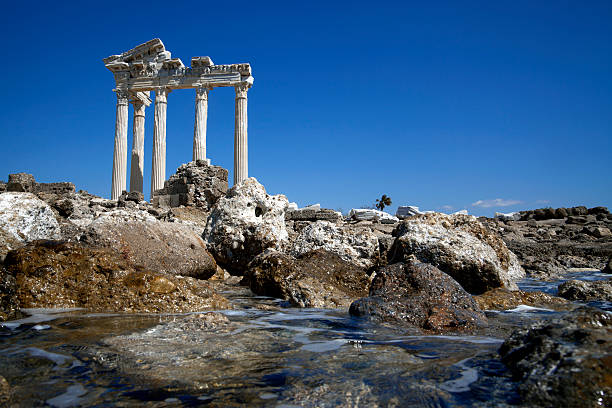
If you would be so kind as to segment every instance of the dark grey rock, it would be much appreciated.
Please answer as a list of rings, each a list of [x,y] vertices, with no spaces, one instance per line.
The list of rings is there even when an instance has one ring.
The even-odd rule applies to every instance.
[[[0,267],[0,322],[20,318],[21,314],[17,294],[17,287],[15,277],[9,273],[2,267]]]
[[[437,332],[460,331],[470,330],[486,325],[486,318],[480,310],[472,297],[454,280],[448,275],[431,265],[412,260],[407,263],[398,263],[384,267],[378,270],[370,286],[369,296],[353,302],[349,311],[352,316],[368,316],[384,322],[406,327],[414,327]]]
[[[612,301],[612,280],[602,281],[588,281],[570,280],[565,282],[564,282],[558,286],[558,295],[563,298],[576,301]]]
[[[285,215],[285,220],[306,221],[313,221],[313,222],[318,220],[331,221],[333,222],[338,221],[342,218],[340,214],[334,210],[328,209],[313,209],[306,208],[302,209],[287,211]]]
[[[499,350],[502,360],[509,368],[513,375],[513,379],[519,383],[518,388],[524,403],[534,407],[595,407],[612,406],[612,385],[610,381],[612,374],[612,315],[597,309],[584,307],[576,310],[561,318],[535,324],[529,328],[515,331],[504,343]]]

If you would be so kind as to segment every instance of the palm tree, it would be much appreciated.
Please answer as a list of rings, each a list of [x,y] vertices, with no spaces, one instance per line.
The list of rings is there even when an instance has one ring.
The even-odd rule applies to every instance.
[[[391,198],[383,194],[381,198],[380,199],[376,199],[376,208],[377,208],[382,211],[385,207],[386,206],[388,206],[392,204]]]

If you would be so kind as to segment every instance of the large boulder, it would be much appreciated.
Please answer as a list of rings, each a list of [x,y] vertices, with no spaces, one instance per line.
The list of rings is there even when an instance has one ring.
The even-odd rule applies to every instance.
[[[349,225],[337,225],[333,223],[325,221],[318,221],[308,225],[302,229],[299,235],[293,240],[290,251],[291,255],[297,257],[313,250],[322,249],[328,252],[335,253],[343,259],[360,267],[369,268],[373,266],[378,262],[379,254],[379,245],[377,235],[369,228],[354,227]]]
[[[435,332],[460,331],[471,330],[486,324],[486,318],[470,295],[454,280],[448,275],[431,265],[419,262],[414,259],[409,259],[407,263],[398,263],[387,266],[377,271],[369,290],[369,297],[363,298],[353,302],[349,311],[351,315],[373,317],[379,320],[401,326],[420,328]]]
[[[99,312],[142,312],[169,313],[188,312],[229,307],[229,302],[223,297],[214,292],[207,282],[187,277],[174,276],[147,271],[136,268],[114,251],[106,249],[90,249],[79,244],[54,241],[36,241],[26,246],[9,252],[6,257],[5,269],[16,278],[17,300],[22,308],[63,308],[80,307]]]
[[[288,199],[283,195],[268,195],[264,187],[254,178],[248,178],[230,189],[225,197],[220,198],[209,216],[203,236],[218,263],[233,274],[242,275],[253,258],[268,248],[279,249],[283,248],[288,242],[288,235],[285,224],[285,212],[288,205]]]
[[[60,227],[50,206],[31,193],[21,192],[5,192],[0,195],[0,257],[4,256],[8,251],[33,240],[42,239],[56,239],[60,237],[61,231]]]
[[[569,300],[586,302],[591,301],[612,301],[612,280],[592,281],[568,280],[558,286],[558,295],[561,297]]]
[[[200,207],[209,211],[220,198],[225,195],[228,189],[228,171],[222,167],[210,165],[204,160],[198,160],[181,165],[177,170],[164,184],[163,188],[153,193],[152,204],[159,207],[168,207],[191,206]]]
[[[363,269],[345,261],[335,254],[321,250],[309,252],[296,259],[289,255],[273,250],[268,250],[258,256],[251,262],[243,280],[255,294],[281,298],[287,300],[293,305],[301,307],[332,308],[348,308],[355,299],[366,296],[369,283],[369,278]]]
[[[515,255],[509,251],[501,237],[484,227],[475,217],[463,215],[449,215],[438,213],[432,213],[415,216],[401,222],[396,228],[393,233],[397,238],[390,252],[391,262],[400,262],[412,255],[416,256],[420,261],[432,264],[451,276],[462,285],[464,289],[473,294],[480,294],[497,287],[504,287],[517,290],[516,281],[524,277],[525,273]]]
[[[79,240],[91,247],[112,249],[116,254],[133,264],[138,265],[147,270],[155,272],[194,277],[200,279],[208,279],[216,273],[217,268],[215,260],[206,248],[206,245],[200,235],[201,230],[192,228],[190,225],[177,222],[164,222],[158,220],[146,212],[119,209],[100,214],[86,228]]]
[[[517,330],[504,342],[499,351],[503,361],[509,368],[515,381],[519,382],[518,389],[525,403],[535,407],[595,407],[612,406],[612,340],[612,318],[610,314],[597,309],[584,307],[552,321],[536,323],[529,328]]]
[[[15,278],[2,267],[0,267],[0,322],[15,319],[21,317],[20,306],[17,297],[17,287]]]

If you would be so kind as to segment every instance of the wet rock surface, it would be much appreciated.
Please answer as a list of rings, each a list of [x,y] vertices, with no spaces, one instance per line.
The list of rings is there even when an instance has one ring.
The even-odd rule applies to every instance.
[[[187,224],[175,222],[162,222],[147,213],[141,212],[134,212],[118,209],[100,215],[88,226],[80,236],[80,241],[93,248],[106,248],[110,249],[133,264],[138,265],[148,271],[193,277],[200,279],[208,279],[216,273],[217,267],[215,260],[206,248],[206,244],[200,236],[198,228],[193,228]]]
[[[589,281],[569,280],[559,285],[558,290],[559,296],[566,299],[576,301],[607,301],[612,302],[612,280],[598,281]]]
[[[448,215],[435,213],[414,216],[402,221],[392,233],[397,237],[390,251],[390,262],[400,262],[413,255],[423,262],[430,263],[451,276],[467,291],[473,294],[480,294],[497,287],[506,287],[510,289],[517,289],[515,282],[525,275],[515,255],[506,246],[500,237],[485,227],[473,217],[464,215]]]
[[[217,294],[206,282],[187,277],[173,276],[136,269],[124,258],[112,251],[101,249],[90,249],[74,243],[54,241],[36,241],[22,248],[8,252],[5,262],[5,269],[16,278],[17,300],[22,308],[65,308],[82,307],[93,311],[116,312],[181,312],[214,309],[221,309],[229,307],[228,300]]]
[[[503,361],[511,370],[515,380],[519,382],[519,390],[525,402],[532,406],[596,407],[612,405],[612,385],[610,381],[612,374],[612,315],[593,308],[580,308],[564,317],[537,324],[528,329],[517,330],[505,341],[499,351]]]
[[[233,274],[242,275],[253,258],[268,248],[281,249],[288,241],[288,235],[285,224],[285,211],[288,205],[288,201],[284,195],[278,195],[272,196],[267,194],[265,188],[254,178],[250,178],[230,188],[226,196],[219,199],[212,211],[207,223],[203,236],[211,252],[219,264]]]
[[[292,305],[303,307],[332,308],[348,308],[353,300],[367,295],[369,283],[369,279],[364,269],[346,261],[335,254],[320,249],[303,254],[297,258],[272,250],[267,251],[257,257],[251,262],[243,280],[244,284],[248,285],[254,293],[288,300]]]
[[[547,307],[557,309],[569,306],[567,300],[538,291],[534,291],[528,292],[520,290],[512,291],[505,288],[496,288],[479,295],[473,297],[481,310],[506,310],[515,308],[520,305],[524,305],[536,307]]]
[[[356,316],[368,316],[386,322],[406,327],[414,327],[436,332],[459,331],[468,331],[486,325],[486,318],[470,295],[454,280],[448,275],[431,265],[419,262],[411,259],[406,263],[398,263],[384,267],[377,271],[369,290],[369,296],[355,301],[350,307],[350,314]]]
[[[1,265],[0,268],[0,322],[20,318],[22,315],[20,311],[20,306],[17,297],[17,287],[15,277],[7,272]]]

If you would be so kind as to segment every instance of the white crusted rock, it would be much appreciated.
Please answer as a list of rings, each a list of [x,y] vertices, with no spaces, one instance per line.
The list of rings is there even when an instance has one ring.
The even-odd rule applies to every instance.
[[[349,218],[357,220],[377,220],[382,223],[386,223],[390,224],[395,223],[399,221],[399,219],[383,211],[376,210],[372,209],[352,209],[349,213]]]
[[[397,238],[391,251],[392,262],[405,261],[413,254],[421,261],[434,265],[454,278],[470,293],[479,294],[497,287],[505,287],[517,290],[516,281],[524,277],[525,273],[514,254],[506,246],[502,239],[482,225],[475,217],[471,216],[435,213],[415,216],[403,221],[395,230],[394,234]]]
[[[369,268],[373,266],[379,255],[379,247],[377,235],[371,229],[353,228],[349,226],[339,226],[327,221],[317,221],[305,227],[294,241],[290,251],[292,255],[297,257],[310,251],[318,249],[322,249],[336,254],[345,260],[361,267]]]
[[[417,206],[399,206],[396,212],[396,216],[400,219],[402,219],[416,215],[422,214],[422,213]]]
[[[60,227],[56,219],[53,211],[48,204],[38,198],[33,193],[13,192],[0,193],[0,253],[5,253],[9,250],[13,249],[21,243],[24,243],[39,239],[59,239],[61,235]]]
[[[218,263],[234,274],[243,274],[249,262],[256,256],[268,248],[281,249],[288,243],[288,235],[285,225],[285,212],[288,206],[288,199],[283,195],[268,195],[264,187],[254,178],[248,178],[230,189],[225,197],[221,197],[213,208],[207,222],[203,237]]]

